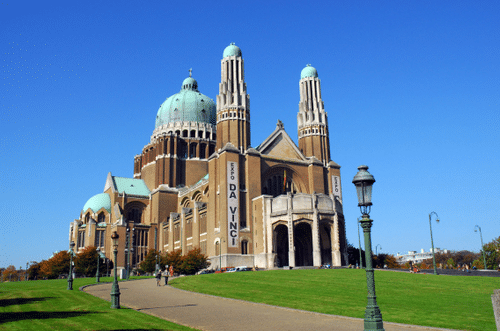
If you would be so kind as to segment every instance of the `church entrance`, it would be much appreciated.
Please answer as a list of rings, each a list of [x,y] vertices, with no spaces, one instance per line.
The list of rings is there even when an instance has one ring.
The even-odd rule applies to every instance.
[[[321,224],[320,227],[320,240],[321,256],[321,260],[323,265],[326,264],[332,265],[332,261],[331,238],[331,225],[329,224]]]
[[[307,223],[302,222],[295,226],[294,233],[295,255],[295,266],[313,266],[313,261],[312,238],[312,231],[311,226]]]
[[[282,224],[278,224],[275,228],[273,232],[274,252],[276,253],[275,266],[278,267],[288,266],[289,264],[288,253],[289,255],[288,232],[288,227]]]

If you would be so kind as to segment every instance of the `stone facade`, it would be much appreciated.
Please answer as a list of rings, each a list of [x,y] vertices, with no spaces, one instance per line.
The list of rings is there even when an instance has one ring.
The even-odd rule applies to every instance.
[[[327,117],[321,97],[321,86],[315,69],[309,66],[301,72],[299,113],[297,117],[299,146],[294,143],[279,120],[273,132],[257,148],[250,147],[250,100],[244,78],[244,64],[240,49],[233,44],[225,48],[221,66],[221,81],[215,109],[204,105],[214,101],[198,92],[197,83],[191,76],[184,81],[180,92],[167,99],[158,111],[155,130],[140,155],[135,155],[133,178],[116,177],[108,174],[103,193],[94,196],[87,202],[78,219],[70,224],[70,240],[75,241],[77,250],[90,246],[99,246],[109,259],[112,255],[110,234],[116,230],[121,237],[117,265],[122,269],[126,262],[126,253],[130,246],[130,263],[134,268],[141,262],[149,249],[167,252],[181,249],[183,254],[196,247],[209,257],[212,268],[231,266],[244,266],[264,268],[331,265],[338,266],[345,265],[347,260],[346,241],[339,165],[330,160],[330,152]]]

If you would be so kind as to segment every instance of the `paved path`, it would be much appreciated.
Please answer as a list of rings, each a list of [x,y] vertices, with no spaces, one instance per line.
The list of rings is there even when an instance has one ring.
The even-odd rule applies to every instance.
[[[121,305],[183,325],[202,330],[212,331],[237,330],[273,330],[322,330],[359,331],[364,329],[363,319],[352,318],[304,311],[217,297],[209,295],[195,293],[177,289],[170,286],[156,287],[156,279],[143,279],[119,283],[121,295],[120,300]],[[83,291],[110,302],[111,282],[87,287]],[[442,330],[446,329],[432,328],[384,322],[385,331],[419,331]]]

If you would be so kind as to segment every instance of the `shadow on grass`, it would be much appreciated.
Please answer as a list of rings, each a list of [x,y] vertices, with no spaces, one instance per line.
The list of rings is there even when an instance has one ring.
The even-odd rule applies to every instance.
[[[65,311],[55,312],[49,312],[31,311],[29,312],[12,312],[0,313],[0,324],[8,322],[24,320],[49,319],[61,318],[61,319],[80,316],[90,314],[94,314],[97,312],[69,312]]]
[[[53,297],[40,297],[36,298],[22,298],[4,299],[0,299],[0,307],[4,307],[12,305],[17,305],[28,304],[30,303],[44,301],[49,299],[53,299]]]

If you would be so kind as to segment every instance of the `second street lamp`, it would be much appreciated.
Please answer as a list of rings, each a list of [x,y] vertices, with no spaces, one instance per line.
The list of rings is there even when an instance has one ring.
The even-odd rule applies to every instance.
[[[483,258],[484,264],[484,268],[485,270],[489,269],[487,267],[485,253],[483,241],[481,229],[477,224],[474,229],[475,232],[477,232],[477,230],[476,228],[480,229],[479,230],[481,242],[481,247]]]
[[[433,263],[434,275],[438,275],[436,264],[435,256],[435,252],[434,248],[432,231],[431,220],[431,216],[434,214],[436,217],[436,222],[439,222],[439,218],[436,212],[432,211],[429,215],[430,234],[431,236],[431,246],[433,259]]]
[[[356,187],[358,199],[358,205],[360,208],[362,214],[362,218],[360,222],[364,232],[366,271],[368,295],[368,303],[365,311],[364,324],[365,331],[372,330],[384,330],[381,312],[377,304],[376,299],[374,272],[372,264],[371,235],[371,227],[373,222],[369,216],[372,204],[371,200],[372,192],[372,186],[375,181],[374,177],[368,172],[368,166],[363,165],[358,167],[358,172],[355,176],[352,182]]]
[[[68,278],[68,285],[67,290],[73,290],[72,284],[73,286],[73,281],[72,272],[73,274],[72,268],[73,260],[72,262],[73,254],[74,254],[73,251],[75,245],[74,241],[71,241],[70,244],[70,248],[69,252],[70,256],[70,262]]]
[[[119,240],[118,242],[119,237],[118,232],[114,231],[111,236],[113,248],[114,258],[114,278],[111,291],[111,308],[115,308],[116,309],[120,308],[120,294],[119,287],[117,279],[117,256],[118,248]]]
[[[363,269],[363,264],[362,255],[361,246],[360,233],[359,229],[360,225],[360,220],[362,219],[361,215],[357,220],[358,226],[357,225],[358,230],[358,234],[359,248],[360,268]]]

